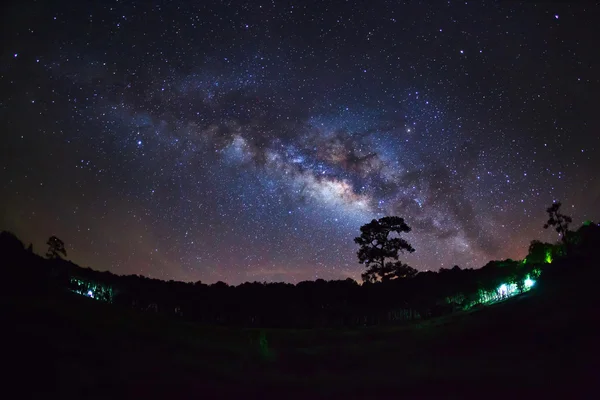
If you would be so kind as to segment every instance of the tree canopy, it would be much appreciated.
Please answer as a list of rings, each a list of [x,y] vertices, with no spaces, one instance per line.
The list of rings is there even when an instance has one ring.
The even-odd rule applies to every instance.
[[[555,228],[556,232],[559,233],[564,244],[567,245],[567,236],[569,232],[568,226],[572,221],[571,217],[563,214],[560,212],[561,202],[554,202],[546,211],[548,214],[549,218],[544,226],[545,230],[551,226]]]
[[[373,219],[370,223],[364,225],[360,227],[361,235],[353,240],[360,246],[357,254],[359,263],[366,265],[367,269],[362,275],[363,282],[374,282],[378,280],[387,281],[394,279],[401,278],[413,277],[417,274],[417,270],[398,260],[400,253],[408,252],[411,253],[415,251],[413,247],[404,239],[399,236],[403,233],[407,233],[412,230],[405,222],[403,218],[395,216],[387,216],[377,220]],[[391,237],[394,233],[398,235],[397,237]]]
[[[50,259],[58,259],[62,258],[61,255],[65,257],[67,254],[64,243],[62,240],[55,236],[52,236],[48,239],[47,244],[49,247],[47,252],[46,257]]]

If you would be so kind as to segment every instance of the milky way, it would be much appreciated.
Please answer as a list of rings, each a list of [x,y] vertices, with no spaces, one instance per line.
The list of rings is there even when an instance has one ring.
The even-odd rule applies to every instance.
[[[401,215],[414,230],[406,237],[417,251],[403,259],[420,270],[454,266],[479,267],[491,259],[522,258],[531,239],[556,240],[553,234],[542,229],[545,208],[557,199],[577,223],[600,219],[599,103],[598,7],[593,5],[442,2],[402,5],[391,2],[207,2],[80,2],[46,6],[20,1],[3,13],[4,39],[0,69],[2,145],[0,152],[0,228],[12,230],[42,254],[46,237],[56,235],[65,241],[70,259],[83,265],[122,274],[141,274],[157,278],[207,282],[282,281],[360,278],[353,240],[361,225],[384,215]]]

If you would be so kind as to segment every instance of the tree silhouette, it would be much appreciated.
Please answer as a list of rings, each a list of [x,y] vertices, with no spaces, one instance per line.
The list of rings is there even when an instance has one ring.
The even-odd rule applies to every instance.
[[[49,247],[46,256],[49,259],[58,259],[62,258],[61,255],[66,257],[67,253],[64,244],[62,240],[55,236],[51,236],[46,243]]]
[[[568,227],[572,220],[570,216],[565,215],[560,212],[561,202],[555,202],[546,210],[549,216],[548,220],[544,226],[544,230],[552,226],[561,236],[563,242],[567,247],[567,237],[569,232]]]
[[[526,259],[526,263],[537,264],[551,263],[553,258],[560,253],[560,246],[554,245],[550,243],[545,243],[538,240],[532,240],[529,247],[528,252]]]
[[[364,225],[360,227],[361,235],[353,240],[360,246],[357,254],[359,263],[366,265],[367,269],[361,276],[364,282],[374,282],[378,280],[385,281],[400,278],[412,277],[416,275],[417,271],[413,268],[399,261],[397,256],[401,252],[414,252],[414,249],[406,240],[399,237],[390,237],[390,234],[394,233],[398,234],[411,232],[411,228],[405,223],[404,219],[396,216],[382,217],[378,220],[373,219],[370,223]]]

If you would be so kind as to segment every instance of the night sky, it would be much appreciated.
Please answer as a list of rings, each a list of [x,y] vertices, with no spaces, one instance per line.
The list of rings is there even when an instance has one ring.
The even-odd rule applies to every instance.
[[[80,265],[121,274],[141,274],[156,278],[206,282],[283,281],[358,278],[365,267],[357,263],[355,238],[361,225],[385,215],[400,215],[414,229],[407,237],[417,251],[401,259],[420,270],[454,266],[479,268],[491,259],[522,258],[531,239],[556,240],[556,235],[543,229],[546,207],[558,199],[577,226],[587,219],[600,220],[600,28],[600,8],[594,4],[426,1],[399,6],[396,1],[336,1],[162,2],[158,1],[50,2],[21,0],[3,8],[0,77],[0,229],[10,230],[43,255],[50,234],[65,240],[69,258]]]

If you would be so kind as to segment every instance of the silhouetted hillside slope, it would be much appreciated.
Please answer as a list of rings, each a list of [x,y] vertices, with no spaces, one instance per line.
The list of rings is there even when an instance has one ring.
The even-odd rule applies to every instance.
[[[9,347],[4,359],[11,367],[13,384],[18,382],[22,394],[51,393],[71,398],[165,397],[175,392],[185,397],[203,393],[221,397],[246,396],[269,389],[271,394],[306,396],[315,394],[379,395],[413,395],[461,393],[479,393],[488,397],[520,396],[526,394],[584,393],[594,383],[598,365],[598,338],[600,324],[594,287],[597,271],[581,267],[564,279],[552,280],[535,291],[480,310],[455,314],[398,328],[366,328],[355,330],[261,330],[201,326],[170,317],[124,309],[65,292],[2,296],[2,306]],[[584,277],[581,281],[570,275]]]
[[[376,397],[473,396],[489,398],[557,396],[576,397],[595,389],[599,369],[600,302],[596,293],[600,270],[594,254],[600,243],[599,226],[589,223],[570,235],[566,247],[533,241],[527,260],[492,262],[479,270],[452,269],[433,273],[420,273],[409,279],[360,286],[348,281],[312,282],[231,287],[223,283],[209,285],[159,281],[135,276],[123,277],[82,268],[59,258],[46,260],[27,250],[13,234],[0,233],[3,275],[0,285],[0,301],[4,343],[3,360],[9,372],[5,391],[20,394],[16,397],[104,398],[227,398],[277,396],[287,398]],[[399,308],[412,317],[393,321],[389,314]],[[504,296],[510,286],[520,295]],[[313,329],[288,329],[298,323]],[[470,293],[479,293],[478,298],[469,302]],[[538,280],[534,286],[529,274]],[[266,310],[253,309],[264,304]]]

